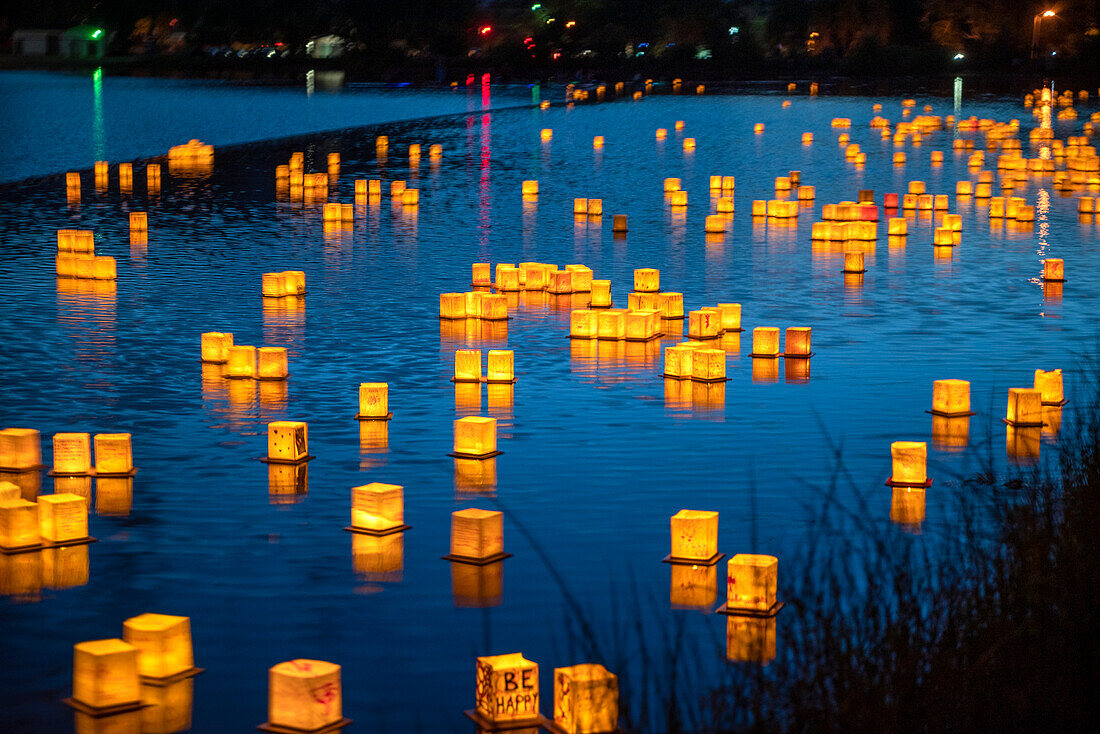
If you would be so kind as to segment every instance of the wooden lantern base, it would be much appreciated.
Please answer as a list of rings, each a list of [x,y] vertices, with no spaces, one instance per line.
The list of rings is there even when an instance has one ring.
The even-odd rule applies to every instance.
[[[274,459],[267,456],[260,457],[259,461],[268,464],[275,464],[296,465],[305,463],[314,460],[316,457],[312,455],[308,455],[303,458],[294,460],[286,459]]]
[[[775,617],[785,605],[785,601],[777,601],[767,610],[741,608],[732,608],[727,604],[723,604],[717,609],[717,613],[729,616],[735,616],[757,618],[768,618]]]
[[[12,473],[19,474],[40,471],[46,468],[46,465],[42,464],[34,464],[34,465],[23,467],[16,467],[0,466],[0,472],[7,473]]]
[[[624,341],[640,343],[646,343],[657,340],[661,339],[662,334],[658,333],[647,337],[624,337]]]
[[[841,271],[845,274],[863,274],[867,271],[865,269],[857,270],[844,269]]]
[[[277,295],[269,295],[261,293],[262,297],[268,299],[294,298],[304,296],[308,294],[308,291],[304,291],[300,293],[285,294]]]
[[[1046,425],[1046,423],[1041,421],[1035,422],[1030,422],[1012,421],[1006,418],[1002,418],[1002,422],[1010,426],[1017,428],[1029,428],[1042,427]]]
[[[288,381],[289,375],[278,377],[268,377],[258,376],[251,378],[258,381],[277,382],[283,382]]]
[[[509,379],[490,379],[486,377],[483,380],[484,383],[489,384],[515,384],[518,379],[514,377]]]
[[[1065,405],[1068,403],[1068,399],[1064,399],[1056,402],[1042,402],[1041,405],[1045,407],[1060,407]]]
[[[224,365],[228,363],[228,359],[222,360],[211,360],[201,359],[198,361],[202,364],[215,364]]]
[[[606,309],[614,307],[614,302],[611,302],[606,305],[596,305],[589,302],[588,309]]]
[[[92,468],[86,471],[78,472],[58,471],[54,469],[49,469],[47,472],[47,476],[52,477],[96,477],[96,470]]]
[[[692,340],[703,341],[710,341],[720,339],[721,335],[721,331],[717,334],[713,335],[705,335],[693,334],[689,331],[688,335],[688,339]]]
[[[377,537],[381,537],[404,532],[413,528],[405,523],[388,528],[379,530],[354,526],[348,526],[343,529],[349,532]]]
[[[327,734],[341,730],[353,722],[347,718],[343,718],[338,721],[315,729],[302,729],[275,724],[266,722],[256,727],[258,731],[268,732],[271,734]]]
[[[463,712],[465,716],[476,724],[479,730],[491,732],[504,732],[532,728],[542,729],[552,732],[560,732],[553,723],[541,714],[524,720],[505,722],[492,722],[475,709],[470,709]]]
[[[357,414],[354,416],[356,420],[363,421],[387,421],[391,420],[393,416],[393,412],[389,412],[383,416],[365,416],[361,414]]]
[[[1067,280],[1064,278],[1051,278],[1043,277],[1040,279],[1046,282],[1059,283],[1063,283]]]
[[[143,685],[148,685],[156,687],[166,687],[186,679],[196,676],[206,669],[194,666],[190,668],[171,675],[162,677],[144,676],[139,676],[140,680]]]
[[[103,477],[104,478],[120,478],[133,477],[137,472],[139,470],[135,467],[126,472],[102,472],[95,469],[94,474],[97,478]]]
[[[797,360],[801,359],[808,360],[817,353],[811,351],[811,352],[800,354],[782,353],[781,356],[786,359],[792,359]]]
[[[513,554],[504,552],[500,552],[490,556],[479,558],[454,554],[450,553],[442,557],[443,560],[477,566],[487,566],[504,560],[513,556]]]
[[[892,476],[885,482],[885,486],[903,488],[922,488],[926,489],[932,485],[933,479],[929,477],[925,481],[920,483],[912,482],[903,482],[895,481]]]
[[[581,336],[570,334],[569,337],[570,339],[587,341],[595,341],[599,338],[595,336]]]
[[[752,358],[767,359],[778,359],[784,354],[780,353],[770,354],[764,354],[752,352],[748,356]]]
[[[954,412],[955,413],[935,410],[926,410],[925,412],[932,415],[949,419],[973,416],[978,413],[972,411]]]
[[[568,734],[567,730],[550,719],[545,719],[545,723],[540,726],[542,726],[554,734]],[[603,732],[599,732],[598,734],[621,734],[622,730],[617,728]]]
[[[500,455],[504,452],[498,450],[484,454],[470,454],[458,452],[452,452],[448,453],[448,456],[456,458],[464,459],[483,460],[495,457]]]
[[[700,566],[714,566],[727,556],[721,552],[717,552],[708,559],[696,559],[676,557],[669,554],[661,562],[675,565]]]
[[[94,718],[101,718],[119,714],[132,712],[152,706],[152,704],[148,704],[141,701],[137,701],[104,707],[95,707],[71,697],[62,700],[62,702],[75,710],[88,715]]]

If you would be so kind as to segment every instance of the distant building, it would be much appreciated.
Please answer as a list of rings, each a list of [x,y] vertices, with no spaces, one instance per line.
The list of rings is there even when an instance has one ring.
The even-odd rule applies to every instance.
[[[69,29],[60,34],[61,54],[67,58],[78,59],[99,59],[105,56],[108,39],[108,33],[102,29],[89,25],[81,25]]]
[[[12,33],[12,54],[16,56],[60,56],[60,41],[63,31],[59,29],[18,29]]]

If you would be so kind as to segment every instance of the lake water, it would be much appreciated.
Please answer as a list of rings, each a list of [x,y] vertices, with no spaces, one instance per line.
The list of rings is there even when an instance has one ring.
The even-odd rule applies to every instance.
[[[65,558],[43,553],[0,557],[5,598],[0,599],[0,722],[10,731],[68,732],[75,715],[59,701],[71,692],[73,643],[121,635],[123,620],[146,611],[190,616],[200,677],[133,731],[246,731],[265,720],[268,667],[299,656],[342,664],[344,709],[357,731],[469,731],[476,656],[520,651],[542,666],[543,712],[550,714],[553,668],[598,659],[618,674],[630,722],[646,730],[666,728],[661,707],[642,708],[646,692],[662,687],[662,659],[669,646],[698,650],[700,675],[682,695],[693,706],[726,668],[726,617],[672,607],[668,517],[682,508],[718,510],[720,551],[776,554],[782,598],[786,559],[799,551],[841,459],[841,503],[867,498],[866,520],[891,525],[890,442],[928,440],[930,488],[919,543],[950,525],[943,487],[990,457],[998,468],[1009,465],[1003,416],[1008,387],[1031,386],[1034,369],[1064,368],[1072,397],[1077,357],[1096,345],[1098,224],[1077,218],[1077,201],[1034,176],[1017,192],[1039,206],[1032,230],[991,222],[983,205],[953,197],[956,180],[977,177],[944,129],[899,149],[867,127],[876,100],[891,121],[901,120],[901,98],[795,97],[787,109],[777,96],[660,97],[571,108],[484,110],[480,91],[315,96],[306,103],[329,105],[286,124],[258,122],[297,92],[184,82],[104,80],[104,87],[134,85],[132,108],[103,117],[104,155],[113,161],[161,152],[194,136],[216,144],[372,122],[372,127],[218,151],[210,174],[165,177],[160,195],[146,195],[143,166],[136,166],[134,193],[120,193],[113,165],[109,190],[98,193],[85,170],[81,202],[69,206],[60,176],[0,189],[0,276],[8,286],[0,316],[0,425],[37,428],[46,440],[59,431],[131,432],[138,473],[131,482],[73,483],[41,476],[41,494],[67,488],[90,496],[93,543]],[[683,292],[686,311],[721,302],[742,303],[745,334],[723,336],[729,382],[683,387],[659,379],[667,338],[645,345],[569,340],[570,301],[532,293],[515,296],[506,324],[440,322],[438,294],[469,289],[472,262],[586,263],[625,307],[634,268],[659,267],[662,289]],[[932,250],[933,217],[911,217],[906,241],[887,240],[883,220],[861,284],[844,279],[842,248],[811,244],[810,229],[824,204],[855,199],[859,189],[902,193],[911,179],[951,196],[951,211],[962,215],[962,242],[946,257]],[[277,200],[273,170],[295,151],[304,151],[307,171],[322,170],[329,151],[343,158],[328,200],[351,203],[355,178],[405,179],[421,191],[415,213],[389,202],[358,207],[349,231],[325,233],[319,206]],[[62,89],[87,89],[87,80],[41,76],[10,108],[59,125],[25,124],[18,138],[49,164],[20,163],[11,177],[88,167],[89,106],[73,119],[56,107]],[[406,533],[382,561],[347,531],[351,487],[377,481],[404,486]],[[237,343],[288,347],[291,377],[285,384],[227,380],[199,362],[199,334],[231,330]],[[470,506],[504,511],[505,562],[479,574],[446,561],[451,511]],[[308,491],[269,483],[265,424],[281,418],[309,423]],[[56,279],[56,229],[93,228],[98,252],[118,259],[114,286]],[[470,413],[497,417],[502,454],[473,476],[450,457],[453,419]],[[515,349],[516,384],[468,389],[450,383],[455,348]],[[974,415],[962,441],[931,436],[932,381],[943,377],[971,380]],[[750,201],[773,198],[773,179],[792,170],[816,188],[816,202],[789,228],[752,220]],[[811,326],[815,353],[810,366],[750,359],[752,327]],[[1033,117],[1015,100],[973,100],[917,99],[938,113],[1020,120],[1025,150]],[[724,239],[703,238],[710,174],[736,176],[736,213]],[[275,304],[259,296],[262,272],[305,270],[309,292],[300,303]],[[362,425],[354,419],[359,382],[388,381],[392,422]],[[867,154],[866,167],[846,163],[831,118],[852,117],[851,137]],[[679,176],[690,196],[686,215],[674,215],[663,199],[662,178]],[[1064,257],[1068,279],[1058,294],[1039,281],[1043,257]],[[606,214],[600,222],[573,219],[573,197],[602,197]],[[409,168],[410,143],[443,145],[443,160]],[[149,212],[148,243],[130,243],[127,212]],[[611,213],[629,215],[629,235],[612,237]],[[540,180],[538,203],[520,200],[524,179]],[[182,120],[147,114],[177,104],[195,117]],[[444,120],[375,122],[451,112],[465,113]],[[379,133],[392,142],[385,161],[374,153]],[[904,168],[890,164],[895,149],[910,154]],[[721,563],[712,611],[724,599]],[[1081,129],[1069,121],[1055,125],[1059,137]],[[1054,425],[1044,430],[1045,452],[1058,435]],[[18,100],[47,99],[33,114]],[[933,149],[946,152],[942,167],[929,163]],[[698,140],[693,154],[682,149],[684,135]],[[8,142],[3,159],[23,151]],[[258,121],[244,131],[230,121]]]

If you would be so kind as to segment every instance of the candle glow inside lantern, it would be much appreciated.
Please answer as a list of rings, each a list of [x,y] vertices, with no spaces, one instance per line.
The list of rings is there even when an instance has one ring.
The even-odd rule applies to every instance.
[[[479,416],[467,416],[454,421],[454,434],[453,455],[457,455],[462,458],[485,458],[498,455],[497,444],[497,423],[495,418]]]
[[[543,142],[549,142],[553,136],[553,132],[551,128],[547,128],[540,131],[540,137]]]
[[[933,404],[931,414],[949,418],[975,415],[970,409],[970,385],[969,381],[958,379],[943,379],[933,381]]]
[[[288,729],[306,732],[324,729],[348,722],[342,715],[342,698],[341,667],[335,663],[306,659],[297,659],[277,664],[269,669],[268,726],[267,731],[284,731]]]
[[[6,428],[0,431],[0,469],[19,471],[38,468],[42,465],[41,450],[41,440],[39,430],[23,428]]]
[[[352,488],[351,525],[348,529],[354,532],[364,531],[370,534],[382,535],[405,530],[409,527],[404,524],[403,507],[403,487],[399,485],[387,484],[375,482],[370,484]]]
[[[37,504],[20,498],[0,500],[0,548],[11,550],[37,547],[40,543],[40,535],[38,523],[38,515],[39,509]]]
[[[442,319],[464,319],[467,317],[466,310],[466,295],[463,293],[442,293],[439,298],[440,304],[440,312],[439,317]]]
[[[1043,260],[1043,274],[1042,278],[1044,281],[1057,282],[1064,282],[1064,263],[1063,259],[1057,258],[1048,258]]]
[[[719,513],[715,511],[702,511],[682,509],[670,518],[671,544],[671,553],[665,560],[670,562],[712,565],[720,560],[722,556],[717,550],[717,540]]]
[[[753,331],[753,350],[750,356],[755,357],[772,358],[776,358],[780,355],[779,348],[779,329],[776,327],[756,327]]]
[[[138,649],[138,673],[143,678],[163,680],[186,674],[199,672],[194,665],[190,621],[189,617],[146,613],[125,620],[123,624],[123,640]]]
[[[139,649],[121,639],[105,639],[78,643],[74,646],[73,669],[73,691],[72,702],[78,706],[96,711],[107,709],[114,711],[128,710],[139,706],[141,699],[138,665]]]
[[[53,436],[53,473],[63,475],[88,475],[91,471],[91,441],[89,433],[58,433]]]
[[[554,721],[558,728],[568,734],[593,734],[616,731],[618,726],[618,677],[599,664],[579,664],[568,667],[556,668],[554,672]]]
[[[927,446],[926,442],[901,441],[891,443],[892,474],[887,486],[928,486],[931,482],[927,476],[926,470],[927,454]]]
[[[476,667],[476,717],[489,724],[513,724],[529,721],[536,726],[539,720],[539,672],[537,663],[525,659],[521,652],[502,655],[478,657]]]
[[[456,350],[455,355],[453,382],[459,383],[468,382],[475,382],[480,383],[482,379],[482,371],[481,350]]]
[[[648,341],[660,337],[660,319],[658,311],[644,310],[627,310],[624,315],[624,338],[628,341]]]
[[[226,370],[225,377],[233,379],[251,379],[256,377],[257,350],[255,346],[245,345],[229,345],[228,350],[228,358],[226,362]]]
[[[1039,390],[1042,406],[1060,406],[1066,403],[1064,396],[1062,369],[1048,371],[1037,369],[1034,374],[1034,389]]]
[[[785,342],[785,349],[784,356],[787,358],[808,358],[814,355],[811,349],[811,327],[789,327],[786,329]]]
[[[1004,422],[1012,426],[1023,427],[1042,426],[1042,394],[1040,389],[1016,388],[1009,388],[1007,411]]]
[[[361,420],[384,420],[393,416],[388,410],[388,383],[360,383],[359,390],[359,411],[356,417]]]
[[[777,579],[778,559],[773,556],[754,554],[736,554],[727,563],[727,602],[721,611],[732,614],[755,614],[772,615],[778,612],[781,605],[777,600]]]
[[[514,362],[514,350],[489,350],[487,358],[487,368],[485,382],[490,383],[515,383]]]
[[[286,347],[262,347],[257,350],[257,380],[285,380],[288,376],[288,352]]]
[[[508,556],[503,552],[503,514],[498,511],[483,510],[478,508],[469,508],[452,512],[449,560],[482,563],[500,560]]]
[[[278,463],[297,463],[305,461],[311,458],[308,453],[308,430],[306,422],[296,421],[273,421],[268,424],[268,452],[267,461]]]
[[[509,292],[519,291],[521,289],[519,277],[520,273],[519,268],[508,265],[498,265],[496,272],[496,287],[498,291]]]
[[[474,287],[491,286],[491,263],[473,263],[471,268],[472,272],[472,278],[471,282]]]

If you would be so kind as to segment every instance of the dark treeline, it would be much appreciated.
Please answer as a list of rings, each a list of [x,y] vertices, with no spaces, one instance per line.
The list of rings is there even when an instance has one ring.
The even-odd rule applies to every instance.
[[[186,33],[186,43],[172,45],[173,52],[199,56],[212,50],[281,44],[280,54],[304,54],[308,39],[334,33],[346,42],[345,61],[349,66],[440,69],[490,68],[523,77],[542,77],[582,72],[626,74],[665,71],[700,78],[732,78],[761,69],[800,71],[831,69],[868,74],[898,74],[944,70],[959,66],[1013,71],[1055,64],[1083,69],[1100,66],[1100,0],[549,0],[541,3],[530,0],[314,0],[310,2],[283,0],[58,0],[47,3],[18,3],[0,15],[0,44],[15,28],[62,27],[88,22],[113,31],[112,56],[159,53],[168,45],[149,42],[170,33]],[[1055,10],[1056,16],[1041,17],[1045,10]]]

